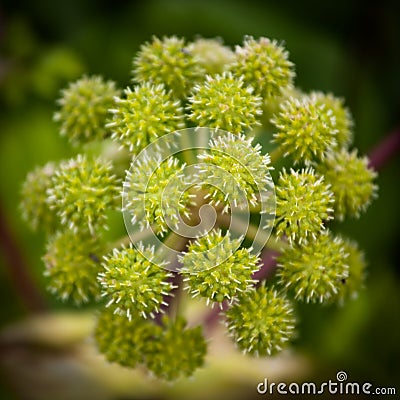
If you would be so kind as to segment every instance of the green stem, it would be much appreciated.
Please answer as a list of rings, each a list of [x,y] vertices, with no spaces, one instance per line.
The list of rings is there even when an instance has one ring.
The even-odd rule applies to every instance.
[[[218,220],[222,225],[227,226],[231,226],[232,229],[237,232],[246,232],[245,237],[254,241],[259,244],[264,245],[264,243],[266,248],[280,252],[286,247],[287,247],[287,243],[279,239],[274,235],[270,235],[264,230],[252,224],[247,224],[247,222],[236,219],[231,223],[230,218],[226,215],[218,215]]]

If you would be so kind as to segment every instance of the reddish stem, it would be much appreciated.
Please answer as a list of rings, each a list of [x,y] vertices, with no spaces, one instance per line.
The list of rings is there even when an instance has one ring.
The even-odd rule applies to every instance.
[[[381,169],[386,163],[396,155],[396,153],[400,151],[400,130],[396,130],[383,139],[369,154],[369,166],[374,169],[377,170]]]
[[[45,309],[45,302],[43,297],[39,290],[36,286],[34,281],[29,273],[30,269],[23,256],[22,251],[12,231],[1,203],[0,205],[0,248],[3,253],[12,283],[20,297],[26,309],[32,312],[37,312]]]

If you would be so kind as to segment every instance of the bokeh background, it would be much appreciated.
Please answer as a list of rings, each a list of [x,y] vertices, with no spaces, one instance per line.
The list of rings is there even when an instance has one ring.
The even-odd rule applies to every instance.
[[[86,0],[52,1],[6,0],[0,6],[0,192],[2,252],[0,256],[0,322],[3,333],[0,342],[0,367],[4,373],[0,381],[0,399],[43,398],[43,393],[68,393],[62,385],[81,387],[72,398],[82,398],[82,393],[102,387],[101,379],[93,373],[89,383],[72,368],[82,360],[80,341],[90,329],[86,312],[65,314],[72,306],[58,302],[47,293],[41,258],[44,252],[45,236],[30,232],[21,220],[18,208],[20,187],[26,175],[34,166],[70,156],[72,152],[66,141],[59,136],[52,116],[60,89],[83,74],[100,74],[117,81],[122,88],[129,83],[132,57],[142,43],[155,35],[177,35],[192,39],[199,35],[205,37],[221,37],[227,45],[240,44],[244,35],[265,36],[284,41],[296,66],[296,83],[301,89],[329,91],[345,98],[355,120],[355,145],[362,154],[369,154],[388,134],[400,130],[400,2],[373,2],[342,0],[327,2],[312,0],[297,1],[155,0],[138,2]],[[356,239],[364,250],[368,261],[368,275],[365,289],[358,299],[341,308],[310,306],[298,309],[301,319],[298,337],[294,345],[294,359],[301,355],[285,374],[285,363],[280,367],[286,379],[296,378],[303,365],[307,365],[308,377],[318,381],[334,378],[339,370],[346,371],[350,380],[400,388],[400,298],[399,203],[400,161],[398,155],[385,163],[379,171],[379,197],[360,220],[351,220],[336,226],[337,230]],[[224,394],[234,389],[244,398],[256,398],[256,380],[243,379],[238,383],[238,372],[220,362],[220,374],[207,377],[210,387],[222,387]],[[187,383],[176,392],[170,388],[146,392],[146,381],[136,377],[138,391],[121,380],[126,390],[117,390],[116,398],[155,398],[174,397],[189,398],[197,384]],[[53,376],[55,366],[40,370],[43,356],[60,359],[58,376],[39,387],[23,390],[26,369],[37,369],[43,375]],[[66,319],[45,319],[32,324],[32,314],[44,304],[54,313],[63,312]],[[254,369],[263,366],[255,361],[242,364]],[[64,365],[66,355],[76,363]],[[62,381],[70,373],[70,381]],[[198,397],[202,389],[196,388]]]

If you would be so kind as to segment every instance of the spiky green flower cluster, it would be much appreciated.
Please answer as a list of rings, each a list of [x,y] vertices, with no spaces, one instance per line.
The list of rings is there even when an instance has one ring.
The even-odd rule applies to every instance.
[[[22,186],[21,194],[22,198],[20,206],[23,218],[30,227],[34,230],[43,229],[49,232],[53,232],[56,228],[58,224],[58,219],[54,212],[49,207],[47,200],[47,190],[52,186],[52,179],[55,169],[55,164],[50,162],[45,165],[36,168],[28,174]]]
[[[68,229],[62,232],[59,232],[52,237],[47,245],[47,252],[43,258],[46,268],[45,274],[49,280],[49,290],[59,298],[65,301],[69,299],[78,304],[87,302],[92,299],[98,299],[100,295],[100,288],[96,278],[100,268],[100,261],[105,251],[104,245],[98,237],[93,237],[86,233],[81,232],[78,234]]]
[[[104,257],[105,261],[103,264],[104,271],[100,272],[98,277],[102,290],[102,296],[106,298],[107,303],[106,307],[114,309],[117,313],[124,314],[129,319],[137,314],[141,314],[145,319],[149,315],[154,318],[154,312],[159,312],[162,304],[166,305],[163,299],[164,296],[168,296],[173,286],[168,280],[172,275],[153,262],[154,256],[154,250],[150,248],[134,248],[131,246],[122,250],[114,249],[112,255]]]
[[[315,239],[318,234],[324,229],[324,223],[332,218],[333,208],[333,193],[329,190],[329,185],[324,182],[324,177],[315,175],[313,168],[307,168],[300,171],[296,171],[292,169],[287,173],[284,169],[281,173],[276,188],[276,231],[279,236],[286,235],[291,243],[295,242],[300,244],[311,237]]]
[[[220,74],[229,68],[230,64],[235,60],[235,55],[229,47],[223,45],[222,40],[218,39],[207,39],[199,38],[188,46],[188,51],[196,58],[198,62],[204,69],[207,74],[211,75]]]
[[[124,185],[124,210],[129,211],[133,224],[139,223],[142,229],[152,226],[156,234],[164,235],[171,225],[176,227],[179,221],[179,215],[182,214],[188,215],[187,210],[192,201],[192,197],[188,191],[186,191],[188,177],[183,173],[185,165],[180,164],[179,160],[172,156],[163,161],[161,158],[149,156],[143,162],[140,160],[133,164],[127,175]]]
[[[182,257],[183,266],[181,271],[187,284],[186,288],[193,297],[199,296],[207,298],[207,304],[216,302],[220,303],[225,300],[232,301],[235,296],[246,292],[251,288],[254,283],[252,276],[260,267],[260,261],[258,257],[251,253],[251,249],[243,248],[239,248],[241,239],[231,239],[229,231],[224,237],[219,229],[206,235],[189,244],[187,253]]]
[[[156,342],[161,334],[161,327],[148,320],[144,319],[135,314],[130,320],[111,309],[103,309],[97,318],[94,336],[99,350],[106,358],[110,362],[114,362],[126,367],[133,368],[145,362],[147,354],[151,354],[154,350]]]
[[[319,161],[323,159],[327,151],[333,149],[337,146],[337,128],[336,119],[332,110],[323,104],[316,95],[312,94],[308,96],[304,96],[299,99],[293,97],[281,104],[280,112],[274,115],[271,122],[278,130],[274,135],[275,141],[280,147],[285,155],[290,155],[296,164],[302,162],[307,164],[315,159]]]
[[[108,136],[111,132],[107,129],[106,124],[109,114],[108,110],[111,108],[114,102],[114,97],[119,95],[120,91],[116,87],[115,83],[111,81],[104,81],[102,77],[98,76],[87,77],[85,76],[72,84],[67,88],[62,91],[62,97],[57,101],[60,106],[59,111],[54,114],[54,119],[61,124],[60,134],[67,137],[72,144],[80,144],[95,140],[101,140]]]
[[[259,144],[252,145],[253,138],[247,138],[243,135],[233,135],[228,133],[213,139],[210,143],[210,150],[199,154],[198,158],[201,163],[196,166],[198,173],[198,178],[201,183],[201,187],[207,190],[210,194],[211,199],[216,205],[223,204],[225,212],[234,205],[236,207],[242,206],[243,198],[252,205],[256,204],[261,191],[271,189],[271,179],[269,175],[269,170],[271,170],[269,155],[263,155]]]
[[[338,236],[334,237],[329,231],[324,231],[316,240],[300,245],[294,245],[286,248],[278,259],[278,276],[281,284],[284,288],[294,292],[296,299],[309,302],[318,302],[322,303],[336,297],[342,284],[342,280],[346,280],[349,276],[348,255],[342,239]]]
[[[55,172],[52,178],[52,185],[48,190],[48,201],[50,208],[54,209],[63,224],[76,232],[78,229],[87,228],[93,233],[97,228],[105,226],[106,218],[106,210],[117,208],[119,193],[119,182],[112,173],[112,165],[108,162],[98,159],[91,159],[83,155],[79,155],[75,158],[61,163]]]
[[[350,112],[347,107],[345,107],[343,99],[336,97],[329,93],[327,94],[320,92],[313,92],[313,94],[316,98],[318,104],[327,109],[331,110],[336,122],[336,142],[340,148],[346,147],[351,143],[353,134],[352,131],[354,123]]]
[[[104,354],[107,360],[128,367],[133,368],[139,365],[145,365],[150,372],[160,379],[171,381],[184,377],[189,377],[200,367],[204,364],[207,347],[200,325],[194,328],[187,328],[185,319],[179,316],[175,321],[165,316],[162,320],[162,325],[157,325],[153,321],[144,319],[139,316],[134,316],[130,321],[126,317],[107,309],[98,316],[95,331],[95,339],[100,352]]]
[[[336,235],[327,229],[331,219],[359,215],[376,195],[375,174],[368,166],[368,161],[352,151],[353,125],[350,113],[340,98],[319,92],[304,93],[294,86],[294,67],[282,45],[273,39],[248,37],[233,51],[218,40],[201,38],[191,43],[174,36],[145,42],[133,62],[133,83],[122,94],[113,83],[96,76],[83,78],[63,90],[55,118],[61,125],[61,132],[75,145],[97,140],[102,142],[82,146],[80,155],[54,165],[50,163],[28,175],[23,187],[22,214],[33,228],[45,228],[51,235],[44,260],[50,288],[58,297],[82,303],[94,298],[104,310],[99,315],[95,332],[96,345],[109,361],[128,367],[144,367],[157,377],[167,381],[189,376],[205,362],[206,342],[200,327],[188,328],[182,314],[193,309],[185,306],[193,297],[205,299],[206,305],[225,307],[228,328],[238,347],[251,355],[268,356],[280,351],[294,335],[295,320],[289,296],[301,301],[329,304],[340,303],[356,295],[363,282],[366,262],[356,243]],[[122,199],[123,218],[130,236],[121,234],[115,214]],[[206,308],[204,323],[209,328],[217,313]],[[279,269],[260,262],[276,253]],[[286,168],[278,171],[276,194],[270,171],[282,165]],[[280,292],[261,281],[275,275]],[[201,318],[201,314],[188,316],[191,321]],[[122,186],[119,179],[129,168]],[[260,136],[263,148],[255,141]]]
[[[288,60],[288,53],[284,47],[279,45],[277,41],[262,37],[257,40],[250,36],[246,36],[244,40],[243,46],[236,46],[236,62],[232,65],[231,69],[235,76],[243,76],[245,84],[254,87],[257,94],[265,98],[269,98],[280,95],[282,89],[291,88],[294,77],[294,64]]]
[[[184,39],[173,36],[161,39],[154,37],[152,41],[144,44],[134,60],[133,72],[133,78],[135,82],[149,82],[153,84],[163,84],[167,89],[172,91],[177,98],[182,98],[188,95],[190,91],[195,84],[203,79],[205,73],[201,65],[190,52]]]
[[[125,98],[115,97],[115,106],[109,111],[113,113],[112,121],[106,125],[113,131],[112,138],[130,150],[131,153],[137,154],[149,144],[159,137],[167,133],[175,131],[184,127],[184,120],[183,111],[179,100],[173,99],[171,92],[167,92],[162,84],[156,85],[146,82],[134,88],[133,92],[129,87],[124,91]]]
[[[327,182],[331,185],[331,189],[335,196],[335,217],[342,220],[347,216],[359,217],[361,213],[365,211],[371,202],[377,195],[377,187],[374,183],[377,173],[368,167],[368,159],[365,157],[358,157],[356,149],[350,152],[345,149],[336,152],[330,152],[327,156],[323,163],[318,164],[316,168],[319,173],[324,175]]]
[[[193,375],[194,371],[203,365],[207,349],[207,345],[202,333],[200,325],[194,328],[187,328],[185,318],[179,317],[174,321],[166,317],[163,318],[164,329],[154,344],[154,352],[146,358],[146,367],[157,377],[168,381],[172,381],[182,377],[188,377]]]
[[[243,76],[235,77],[229,72],[225,72],[221,75],[212,76],[206,75],[206,81],[195,86],[193,90],[193,94],[188,99],[190,103],[188,107],[189,117],[197,126],[201,126],[225,130],[234,133],[240,133],[247,129],[261,124],[257,119],[262,114],[260,97],[253,95],[253,87],[244,85]]]
[[[232,306],[226,313],[226,323],[230,334],[233,338],[237,346],[245,353],[258,356],[272,355],[282,350],[294,336],[295,320],[292,304],[289,301],[282,293],[278,293],[275,289],[262,286],[257,289],[249,291],[246,295],[242,295],[237,303]]]

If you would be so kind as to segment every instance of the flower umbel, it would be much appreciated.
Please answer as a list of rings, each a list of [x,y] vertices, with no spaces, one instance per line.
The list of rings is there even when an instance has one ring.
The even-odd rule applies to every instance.
[[[113,104],[115,96],[118,96],[120,92],[116,87],[115,83],[111,81],[104,81],[102,77],[98,76],[87,77],[85,76],[79,80],[70,84],[68,88],[62,91],[62,96],[58,101],[60,106],[60,110],[54,114],[54,119],[61,123],[61,135],[67,136],[72,144],[77,144],[84,143],[95,140],[101,140],[110,135],[110,131],[107,128],[106,124],[109,114],[109,110]]]
[[[192,375],[197,368],[201,367],[204,363],[207,347],[206,341],[203,336],[201,327],[187,328],[185,318],[179,317],[174,321],[167,317],[163,317],[163,321],[164,329],[154,344],[153,351],[146,357],[146,367],[156,376],[164,380],[172,381],[182,377],[188,377]]]
[[[145,361],[147,353],[152,353],[157,341],[161,334],[161,327],[148,320],[144,319],[138,315],[134,315],[130,320],[111,309],[103,309],[97,319],[94,336],[99,350],[106,358],[110,362],[115,362],[123,366],[133,368]]]
[[[48,197],[48,201],[50,208],[55,210],[62,223],[74,231],[87,228],[92,234],[97,228],[105,226],[106,218],[105,210],[114,209],[117,207],[119,195],[118,180],[112,173],[112,165],[108,162],[98,159],[91,159],[83,155],[79,155],[75,158],[61,163],[54,173],[52,180],[52,186],[47,190]]]
[[[280,284],[286,289],[294,291],[295,298],[303,301],[323,303],[337,296],[343,280],[347,279],[349,275],[348,256],[343,240],[339,236],[333,237],[331,233],[326,230],[318,236],[316,240],[310,241],[307,244],[288,246],[278,258],[278,275]]]
[[[247,138],[243,135],[235,135],[228,133],[211,141],[211,150],[198,155],[198,159],[203,163],[197,165],[198,175],[198,180],[202,182],[201,187],[208,191],[211,199],[216,205],[223,204],[225,212],[234,205],[236,207],[242,207],[243,196],[254,206],[257,202],[261,191],[271,189],[271,179],[269,173],[271,169],[269,155],[262,155],[260,144],[252,145],[253,138]]]
[[[295,319],[292,305],[286,297],[272,288],[262,286],[255,290],[252,290],[239,298],[237,303],[232,306],[226,313],[226,323],[230,334],[233,338],[237,346],[245,353],[258,356],[272,355],[282,350],[294,335]]]
[[[207,304],[216,302],[220,303],[225,300],[232,301],[234,297],[249,290],[255,282],[251,277],[260,267],[260,261],[257,255],[251,254],[250,249],[244,248],[239,248],[241,239],[231,239],[229,233],[224,237],[219,229],[210,233],[200,238],[193,242],[188,246],[188,250],[182,258],[183,266],[181,271],[187,284],[186,288],[193,297],[199,296],[207,298]]]
[[[185,165],[181,165],[178,159],[172,156],[163,161],[158,157],[150,156],[145,158],[144,163],[140,160],[134,161],[124,183],[124,210],[129,212],[132,219],[132,223],[137,223],[144,229],[152,226],[156,234],[164,235],[168,231],[169,225],[178,226],[180,212],[189,218],[187,209],[192,202],[192,195],[186,190],[188,177],[183,173]]]
[[[138,314],[145,318],[149,315],[154,318],[154,312],[159,312],[161,304],[168,305],[164,302],[163,297],[169,295],[173,286],[168,280],[172,275],[153,262],[154,256],[154,251],[149,248],[141,248],[137,249],[132,247],[121,249],[123,250],[114,249],[112,255],[104,257],[105,261],[103,264],[104,271],[99,273],[98,277],[102,290],[102,296],[106,298],[107,302],[107,307],[114,309],[116,313],[123,314],[130,320],[134,316]]]
[[[368,159],[365,157],[358,157],[356,149],[350,152],[345,149],[335,152],[330,152],[323,163],[321,163],[316,166],[318,173],[323,174],[327,182],[331,185],[331,189],[335,196],[335,217],[342,220],[347,216],[359,217],[361,213],[365,211],[371,202],[377,195],[377,187],[374,183],[377,173],[368,167]]]
[[[129,149],[131,153],[137,154],[144,148],[153,141],[164,134],[178,130],[184,127],[184,119],[183,110],[180,105],[180,101],[172,98],[171,92],[167,92],[162,84],[154,85],[145,82],[139,86],[135,86],[133,91],[128,87],[124,92],[125,98],[116,97],[114,106],[110,111],[113,115],[112,121],[106,125],[113,131],[112,138]]]
[[[254,87],[257,95],[267,98],[280,95],[282,89],[291,88],[294,77],[294,65],[288,58],[288,53],[283,46],[279,45],[276,41],[263,37],[256,40],[250,36],[246,36],[244,40],[243,46],[236,46],[236,62],[232,65],[231,70],[235,76],[239,77],[243,75],[245,84]]]
[[[257,118],[262,114],[261,105],[261,98],[253,94],[253,88],[249,86],[244,86],[243,77],[235,77],[230,73],[225,72],[221,75],[211,76],[207,74],[205,82],[199,84],[194,87],[192,96],[188,98],[189,102],[188,110],[190,119],[198,126],[220,129],[237,134],[260,124]]]
[[[145,82],[149,82],[153,84],[163,84],[167,89],[172,91],[177,98],[182,98],[186,96],[194,85],[203,79],[205,73],[201,65],[188,49],[184,39],[173,36],[161,39],[154,37],[152,42],[143,44],[140,50],[134,60],[133,75],[133,80],[140,83]]]
[[[278,130],[274,135],[275,141],[281,148],[285,156],[290,155],[296,164],[302,162],[308,164],[315,159],[320,160],[324,158],[327,151],[337,146],[337,129],[336,120],[333,111],[324,104],[322,104],[316,95],[312,95],[299,98],[291,98],[281,104],[280,112],[274,115],[271,122]]]
[[[324,229],[324,222],[332,219],[334,197],[323,177],[315,175],[313,168],[307,168],[300,171],[296,171],[292,169],[288,173],[284,170],[280,175],[278,185],[275,187],[276,191],[276,228],[278,236],[286,235],[290,242],[295,242],[300,244],[311,237],[315,240],[317,235]]]
[[[46,255],[43,258],[46,267],[45,274],[49,279],[49,290],[62,300],[66,300],[70,299],[78,304],[85,303],[92,299],[98,299],[100,295],[100,288],[96,279],[97,275],[100,270],[100,260],[105,251],[104,245],[99,238],[93,237],[86,232],[80,232],[77,234],[71,230],[67,229],[65,231],[56,233],[48,242]]]
[[[338,223],[330,220],[360,215],[377,195],[376,174],[369,166],[367,160],[351,150],[353,122],[343,99],[313,90],[309,95],[294,86],[295,69],[283,44],[271,39],[246,36],[234,52],[219,39],[197,39],[191,43],[174,36],[153,39],[142,46],[133,61],[133,85],[120,92],[114,83],[98,76],[84,77],[64,88],[54,117],[71,144],[75,155],[69,160],[47,164],[28,174],[23,186],[21,208],[24,219],[35,229],[41,228],[50,235],[44,260],[50,290],[59,298],[77,303],[95,301],[98,309],[94,339],[107,360],[129,368],[147,369],[154,378],[171,381],[192,376],[204,363],[208,338],[203,336],[202,324],[207,336],[221,315],[237,347],[251,356],[269,356],[281,351],[294,336],[295,319],[292,299],[309,303],[340,304],[356,296],[363,284],[366,263],[357,243],[332,233]],[[273,168],[278,169],[276,188],[270,174]],[[122,219],[119,215],[122,199]]]

